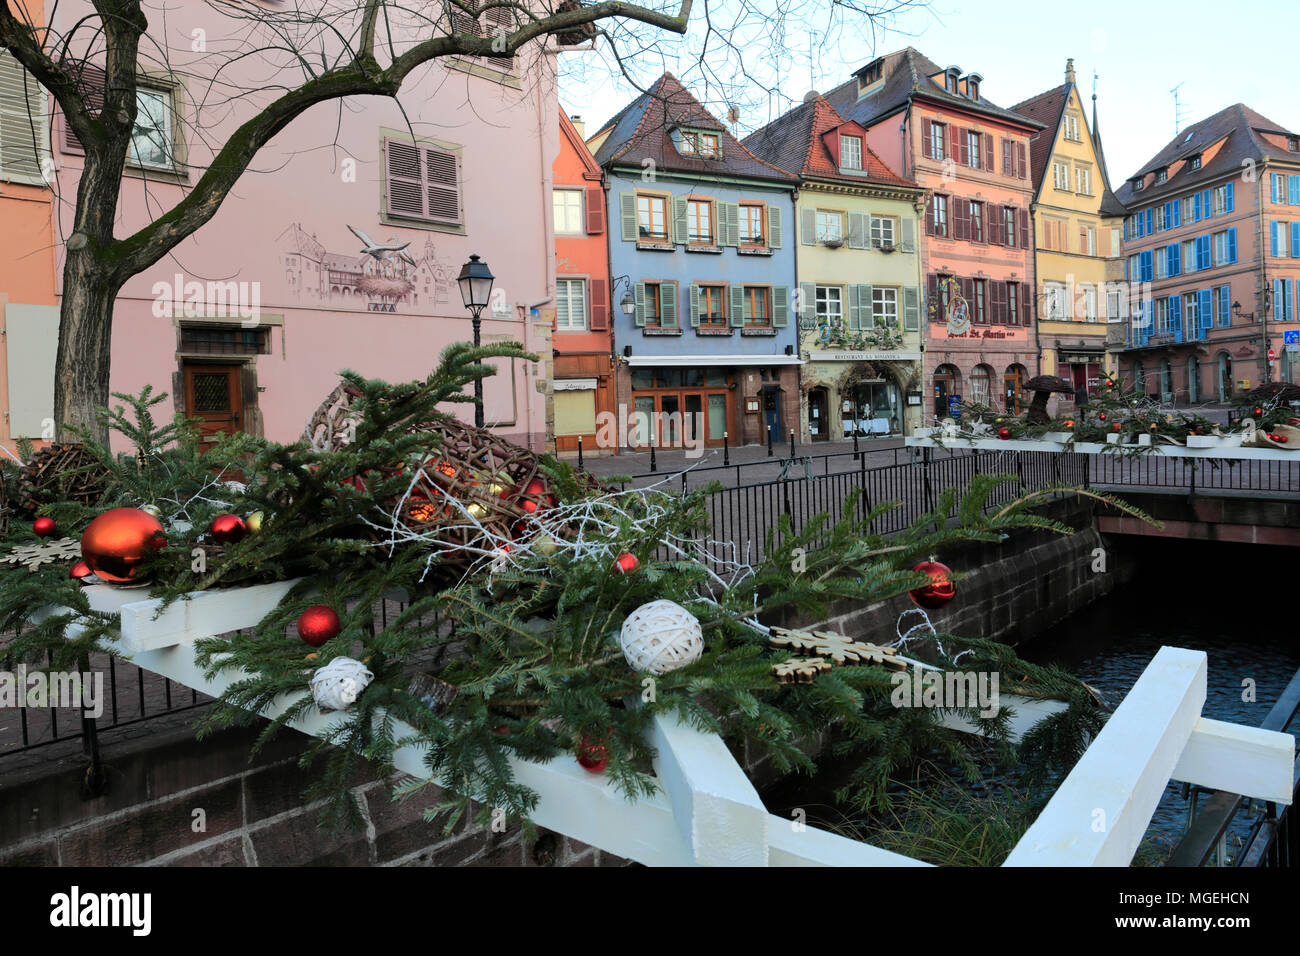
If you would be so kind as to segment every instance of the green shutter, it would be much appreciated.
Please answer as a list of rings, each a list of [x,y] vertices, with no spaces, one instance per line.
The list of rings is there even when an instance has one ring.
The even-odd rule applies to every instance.
[[[903,217],[900,218],[901,238],[901,251],[907,253],[913,253],[916,251],[915,246],[915,220],[911,218]]]
[[[846,287],[848,329],[852,331],[861,330],[861,316],[859,290],[859,285],[850,285]]]
[[[691,283],[689,293],[690,319],[692,327],[698,328],[700,324],[700,306],[699,287],[697,283]]]
[[[861,328],[869,330],[876,328],[873,310],[873,287],[868,284],[857,286],[861,304]]]
[[[816,245],[816,212],[814,208],[805,207],[800,210],[801,238],[802,245]]]
[[[676,282],[664,282],[660,286],[661,326],[665,328],[678,328],[678,318],[676,298]]]
[[[718,204],[719,218],[719,245],[736,247],[739,243],[739,203],[722,202]]]
[[[806,328],[813,329],[817,328],[816,301],[816,287],[814,283],[800,283],[800,290],[802,302],[801,320],[805,323]]]
[[[918,287],[908,287],[903,290],[904,304],[903,312],[904,322],[904,330],[909,331],[916,331],[920,329],[920,318],[919,311],[920,293]]]
[[[635,325],[642,327],[646,325],[646,282],[637,282],[635,285],[635,293],[634,297],[635,305]]]
[[[774,286],[772,293],[772,319],[774,327],[783,328],[789,325],[790,304],[789,299],[789,289],[785,286]]]
[[[739,328],[744,326],[744,312],[746,305],[743,285],[733,283],[730,287],[730,307],[729,324],[733,327]]]
[[[634,193],[624,192],[620,194],[620,212],[622,241],[636,241],[638,237],[638,229],[636,203],[636,197]]]
[[[672,243],[677,244],[686,244],[688,240],[687,201],[685,197],[673,196],[672,201],[672,213],[673,217],[671,233]]]
[[[848,218],[849,233],[848,238],[848,246],[852,249],[866,249],[869,245],[869,230],[870,218],[867,214],[850,212]]]
[[[772,250],[782,248],[783,236],[781,210],[779,206],[768,205],[766,209],[768,218],[769,246]]]

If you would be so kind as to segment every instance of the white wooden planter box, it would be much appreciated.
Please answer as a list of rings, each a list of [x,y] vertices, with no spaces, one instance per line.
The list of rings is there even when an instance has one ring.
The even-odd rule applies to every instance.
[[[1170,779],[1285,804],[1291,802],[1295,740],[1291,735],[1201,718],[1208,678],[1205,652],[1166,647],[1162,648],[1007,860],[1006,865],[1128,865]],[[587,773],[568,755],[543,763],[511,760],[516,780],[540,794],[533,819],[538,825],[646,865],[869,866],[927,865],[916,860],[768,813],[755,789],[720,738],[694,730],[670,715],[657,715],[651,733],[659,793],[630,803],[604,776]],[[243,675],[231,671],[209,681],[195,663],[192,645],[197,640],[254,625],[294,583],[280,583],[196,594],[161,612],[161,602],[101,584],[86,588],[94,609],[122,612],[122,634],[116,653],[148,670],[215,697]],[[1017,739],[1037,721],[1064,705],[1001,694],[999,705],[1010,709],[1013,734]],[[291,724],[298,731],[323,737],[344,715],[312,710]],[[424,777],[423,752],[408,743],[393,755],[398,770]],[[953,713],[944,713],[943,723],[958,730],[975,730]],[[294,698],[285,696],[263,712],[268,718],[282,712]],[[399,740],[414,733],[412,727],[398,720],[393,731]],[[1094,827],[1098,812],[1104,814],[1106,827]],[[32,616],[43,617],[56,610],[46,608]]]

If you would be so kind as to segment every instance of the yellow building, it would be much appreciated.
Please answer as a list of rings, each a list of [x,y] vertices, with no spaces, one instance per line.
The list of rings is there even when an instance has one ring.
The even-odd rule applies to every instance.
[[[798,285],[801,415],[803,440],[814,442],[905,434],[922,423],[922,285],[918,239],[919,210],[924,208],[924,190],[888,168],[866,144],[866,131],[857,123],[845,120],[818,95],[747,138],[743,144],[766,161],[801,176],[796,208],[796,269]]]
[[[1064,84],[1013,107],[1014,111],[1044,124],[1046,128],[1030,141],[1030,167],[1034,190],[1033,216],[1037,283],[1036,332],[1042,373],[1059,375],[1095,394],[1101,371],[1116,371],[1107,358],[1107,326],[1112,323],[1122,331],[1123,275],[1121,235],[1125,210],[1111,191],[1096,118],[1096,94],[1090,130],[1071,59],[1067,61]]]

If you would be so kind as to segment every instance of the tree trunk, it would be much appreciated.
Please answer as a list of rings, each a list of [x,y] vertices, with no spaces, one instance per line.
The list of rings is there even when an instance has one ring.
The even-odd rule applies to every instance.
[[[96,408],[108,406],[109,397],[110,350],[113,308],[118,287],[103,275],[106,271],[86,247],[68,251],[63,273],[63,287],[57,355],[55,368],[54,416],[58,439],[66,439],[68,425],[84,425],[98,441],[108,442],[108,430],[97,422]]]

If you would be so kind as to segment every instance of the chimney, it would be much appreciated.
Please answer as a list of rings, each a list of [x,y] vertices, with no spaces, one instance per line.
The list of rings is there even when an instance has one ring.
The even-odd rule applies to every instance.
[[[1065,73],[1065,80],[1067,84],[1074,85],[1076,84],[1076,77],[1074,67],[1074,62],[1073,58],[1068,58],[1067,61]]]
[[[585,124],[580,115],[578,114],[572,114],[569,118],[581,138],[585,139]]]

